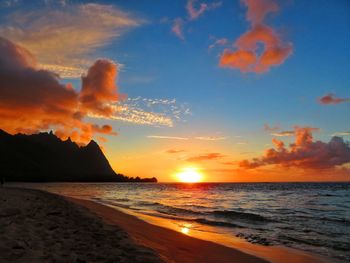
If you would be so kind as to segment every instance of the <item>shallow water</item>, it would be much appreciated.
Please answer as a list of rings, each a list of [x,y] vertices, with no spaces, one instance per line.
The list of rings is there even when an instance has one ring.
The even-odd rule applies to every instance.
[[[281,245],[304,250],[342,260],[350,263],[350,183],[223,183],[177,184],[100,183],[96,184],[66,183],[56,183],[54,184],[24,184],[28,187],[42,189],[69,196],[92,200],[112,206],[127,208],[137,213],[165,218],[184,227],[183,231],[187,232],[191,229],[198,231],[213,231],[221,235],[243,238],[252,243],[258,243],[264,245]]]

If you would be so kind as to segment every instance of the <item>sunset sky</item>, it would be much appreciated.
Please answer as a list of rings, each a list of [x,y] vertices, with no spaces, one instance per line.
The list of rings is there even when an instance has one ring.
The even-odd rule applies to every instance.
[[[0,1],[0,128],[13,134],[53,130],[60,138],[65,139],[69,136],[78,143],[87,143],[92,137],[100,144],[114,169],[129,176],[155,177],[164,182],[179,180],[175,175],[183,169],[194,168],[201,172],[203,181],[350,181],[350,117],[350,1],[308,0],[253,0],[181,1],[167,0],[129,1],[8,0]]]

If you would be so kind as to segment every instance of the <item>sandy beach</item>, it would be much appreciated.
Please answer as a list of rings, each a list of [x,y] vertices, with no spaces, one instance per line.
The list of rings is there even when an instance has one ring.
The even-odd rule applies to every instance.
[[[63,197],[35,190],[8,188],[0,188],[0,262],[76,262],[80,263],[87,262],[163,262],[153,251],[135,243],[124,230],[117,226],[104,223],[101,219],[86,209],[68,201]]]
[[[0,207],[0,262],[145,262],[240,262],[257,263],[266,261],[231,248],[210,242],[193,238],[174,231],[149,224],[135,217],[90,201],[68,198],[36,190],[12,188],[0,188]]]
[[[192,237],[164,226],[161,221],[154,221],[150,223],[123,210],[117,209],[91,201],[54,194],[40,190],[4,187],[0,191],[0,241],[0,262],[144,262],[164,262],[193,263],[198,262],[211,263],[238,262],[258,263],[263,262],[314,263],[335,262],[323,257],[279,246],[267,246],[255,245],[244,242],[238,242],[231,246],[226,246],[199,238]]]

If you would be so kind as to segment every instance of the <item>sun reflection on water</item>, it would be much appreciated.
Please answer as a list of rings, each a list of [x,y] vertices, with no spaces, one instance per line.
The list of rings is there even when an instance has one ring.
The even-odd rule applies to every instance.
[[[190,224],[185,224],[183,225],[182,225],[180,230],[181,232],[182,233],[188,235],[190,231],[192,225]]]
[[[183,227],[182,226],[181,231],[183,234],[188,234],[189,232],[189,228],[185,227]]]

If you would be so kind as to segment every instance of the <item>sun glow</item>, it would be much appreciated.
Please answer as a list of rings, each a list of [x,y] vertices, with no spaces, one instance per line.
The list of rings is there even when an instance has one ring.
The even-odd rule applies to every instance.
[[[198,170],[197,168],[193,167],[186,167],[176,174],[177,177],[180,182],[193,183],[200,182],[202,179],[202,175]]]

